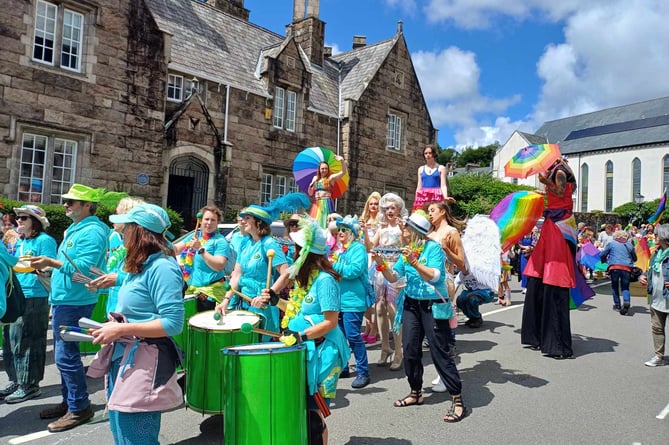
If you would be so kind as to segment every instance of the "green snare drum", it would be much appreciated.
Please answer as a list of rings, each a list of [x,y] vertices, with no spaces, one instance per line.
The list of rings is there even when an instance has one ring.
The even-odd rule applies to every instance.
[[[223,350],[223,362],[226,382],[224,428],[224,444],[229,445],[254,445],[258,444],[277,445],[293,445],[308,444],[305,350],[299,345],[287,347],[280,343],[262,343],[250,345],[229,347]]]
[[[187,368],[188,335],[188,322],[191,317],[197,313],[197,299],[195,295],[189,295],[191,294],[185,296],[184,301],[184,323],[182,331],[180,334],[173,336],[174,341],[179,345],[183,352],[183,366]]]
[[[186,404],[194,410],[206,414],[219,414],[223,412],[224,406],[224,394],[226,381],[224,377],[221,350],[227,346],[249,344],[258,341],[258,335],[253,332],[249,333],[241,333],[241,327],[245,322],[257,328],[261,320],[258,315],[245,311],[231,311],[218,321],[214,319],[214,311],[208,311],[199,313],[191,317],[188,323],[188,338],[186,384]]]
[[[95,321],[102,323],[107,322],[108,320],[106,309],[108,297],[108,294],[99,294],[97,302],[93,310],[92,314],[90,318]],[[101,345],[88,342],[80,342],[79,347],[81,355],[92,355],[97,353],[101,349]]]

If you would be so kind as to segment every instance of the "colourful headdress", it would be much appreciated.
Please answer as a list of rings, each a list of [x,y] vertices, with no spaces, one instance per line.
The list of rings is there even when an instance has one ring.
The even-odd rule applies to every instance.
[[[360,225],[357,216],[346,215],[345,217],[336,219],[336,224],[337,228],[343,226],[351,230],[357,239],[360,229]]]
[[[299,192],[293,192],[276,198],[271,201],[264,207],[257,205],[251,205],[243,209],[239,215],[242,217],[249,215],[268,224],[277,219],[282,212],[294,212],[301,208],[308,209],[312,203],[306,194]]]
[[[319,226],[317,221],[305,215],[299,222],[300,231],[290,233],[291,238],[301,249],[298,258],[294,261],[293,265],[288,268],[289,275],[293,280],[304,263],[309,253],[321,255],[325,255],[327,251],[327,232]]]

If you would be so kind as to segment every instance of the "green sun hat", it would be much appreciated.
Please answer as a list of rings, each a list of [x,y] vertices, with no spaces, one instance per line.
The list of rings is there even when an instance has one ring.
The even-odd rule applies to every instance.
[[[80,184],[75,183],[71,187],[67,193],[62,195],[62,200],[72,200],[99,203],[104,193],[104,188],[96,189]]]

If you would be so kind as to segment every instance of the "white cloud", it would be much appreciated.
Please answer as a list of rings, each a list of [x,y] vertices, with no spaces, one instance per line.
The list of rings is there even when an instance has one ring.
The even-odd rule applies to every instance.
[[[564,40],[548,45],[536,64],[536,74],[542,83],[538,103],[524,106],[533,111],[521,120],[513,120],[507,116],[509,107],[521,100],[518,91],[510,91],[507,98],[486,98],[481,95],[479,82],[480,70],[476,54],[454,47],[432,53],[419,51],[413,57],[435,126],[453,130],[457,146],[485,145],[498,140],[503,143],[514,130],[535,131],[544,121],[669,95],[669,84],[665,81],[669,68],[667,23],[669,19],[669,2],[662,0],[561,0],[517,0],[506,2],[495,0],[430,0],[424,9],[427,20],[434,23],[445,22],[466,29],[489,29],[497,33],[496,19],[507,17],[518,21],[541,20],[564,24]],[[458,66],[458,72],[450,76],[452,66]]]
[[[428,105],[434,125],[438,128],[445,126],[449,128],[463,128],[456,132],[457,147],[472,145],[485,145],[500,139],[492,137],[498,133],[491,127],[487,127],[477,123],[477,117],[488,116],[492,122],[494,114],[503,113],[512,105],[520,101],[519,95],[501,99],[488,98],[481,95],[479,89],[480,69],[476,62],[475,54],[455,47],[450,47],[440,52],[419,51],[412,54],[412,60]]]
[[[552,119],[669,95],[669,88],[666,79],[669,68],[669,58],[665,56],[669,43],[669,35],[666,30],[669,17],[669,2],[653,0],[635,0],[606,7],[596,7],[582,10],[567,19],[565,29],[565,43],[548,47],[537,64],[537,72],[543,83],[540,99],[535,108],[536,118],[540,120]]]

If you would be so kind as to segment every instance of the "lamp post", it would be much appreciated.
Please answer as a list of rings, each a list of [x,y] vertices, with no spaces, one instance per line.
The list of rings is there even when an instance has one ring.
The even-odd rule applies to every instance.
[[[642,217],[641,213],[642,205],[644,201],[644,196],[639,193],[637,193],[634,197],[634,202],[636,203],[637,207],[637,212],[636,219],[641,222],[642,222]]]

